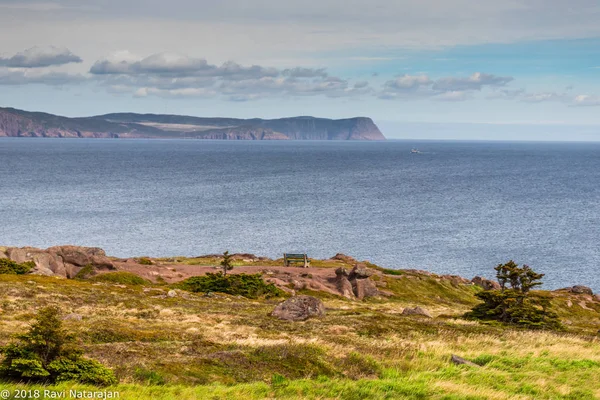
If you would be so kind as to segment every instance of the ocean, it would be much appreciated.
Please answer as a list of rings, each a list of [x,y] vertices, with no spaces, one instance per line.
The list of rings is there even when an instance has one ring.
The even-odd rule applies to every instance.
[[[572,143],[405,141],[369,142],[147,140],[2,138],[0,144],[0,245],[45,247],[66,244],[100,247],[113,256],[192,256],[227,251],[279,257],[285,252],[307,252],[311,258],[328,258],[340,252],[390,268],[418,268],[442,274],[455,274],[470,278],[476,275],[494,277],[493,266],[511,259],[546,274],[543,288],[553,289],[581,283],[600,291],[600,143]],[[411,148],[419,148],[420,154],[411,154]]]

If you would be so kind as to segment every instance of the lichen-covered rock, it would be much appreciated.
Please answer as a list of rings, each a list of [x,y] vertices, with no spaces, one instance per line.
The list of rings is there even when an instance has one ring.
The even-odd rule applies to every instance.
[[[500,284],[498,282],[491,280],[478,276],[476,276],[470,281],[474,284],[484,289],[485,290],[500,290],[501,288]]]
[[[302,321],[309,318],[325,316],[325,309],[324,305],[320,299],[310,296],[305,296],[303,295],[290,298],[276,306],[271,315],[283,320],[296,321]]]
[[[433,317],[429,311],[423,308],[416,306],[418,307],[410,308],[405,308],[402,313],[402,315],[410,315],[423,316],[429,318],[433,318]]]

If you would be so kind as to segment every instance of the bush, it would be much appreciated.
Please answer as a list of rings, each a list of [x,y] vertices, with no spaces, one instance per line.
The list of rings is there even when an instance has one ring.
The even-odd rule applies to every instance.
[[[137,260],[139,264],[146,265],[152,265],[154,264],[150,258],[146,257],[142,257]]]
[[[116,384],[117,381],[112,371],[95,360],[87,359],[77,356],[73,357],[72,355],[69,357],[61,357],[51,362],[47,368],[51,376],[55,376],[55,382],[71,381],[75,381],[86,384],[105,386]]]
[[[21,264],[19,264],[9,259],[0,259],[0,274],[4,274],[21,275],[25,274],[35,267],[35,263],[33,261],[29,261]]]
[[[75,276],[74,278],[80,280],[87,279],[94,275],[95,274],[95,270],[92,264],[87,264],[81,268]]]
[[[281,296],[284,293],[274,285],[265,283],[260,274],[245,274],[225,275],[218,273],[209,273],[203,276],[198,276],[189,278],[176,285],[177,288],[193,292],[218,292],[233,295],[240,295],[249,298],[267,297],[266,298]]]
[[[120,271],[122,272],[114,272],[99,274],[90,278],[90,281],[97,282],[103,282],[119,284],[136,285],[142,285],[149,284],[150,282],[132,273],[128,272]]]
[[[468,318],[491,321],[497,321],[534,329],[563,329],[557,315],[550,308],[550,300],[546,297],[530,291],[533,287],[541,285],[541,278],[545,275],[536,273],[526,265],[520,267],[511,260],[507,263],[498,265],[495,269],[502,290],[486,290],[476,294],[483,302],[464,315]]]
[[[94,360],[83,358],[82,351],[74,346],[74,337],[63,329],[59,309],[55,307],[48,307],[39,311],[34,322],[27,333],[16,336],[17,342],[0,348],[0,352],[3,356],[0,366],[0,377],[17,381],[57,382],[71,380],[94,385],[108,385],[118,383],[113,372]]]

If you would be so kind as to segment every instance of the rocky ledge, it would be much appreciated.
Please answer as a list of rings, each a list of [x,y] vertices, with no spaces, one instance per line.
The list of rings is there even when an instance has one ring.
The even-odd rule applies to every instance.
[[[7,258],[17,263],[33,262],[35,266],[30,273],[34,274],[48,276],[56,276],[66,278],[73,278],[85,267],[90,267],[96,270],[112,270],[116,269],[110,258],[108,258],[103,250],[99,248],[66,245],[52,247],[45,249],[30,247],[16,248],[18,247],[0,247],[0,259]]]

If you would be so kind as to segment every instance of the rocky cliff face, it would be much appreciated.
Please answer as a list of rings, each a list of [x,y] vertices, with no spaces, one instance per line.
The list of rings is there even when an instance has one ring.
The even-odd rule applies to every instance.
[[[386,140],[371,118],[361,117],[337,120],[309,117],[298,117],[269,120],[257,119],[205,118],[171,115],[139,114],[113,114],[84,118],[68,118],[50,114],[29,112],[8,108],[0,108],[0,136],[21,137],[120,138],[185,138],[235,140]]]

